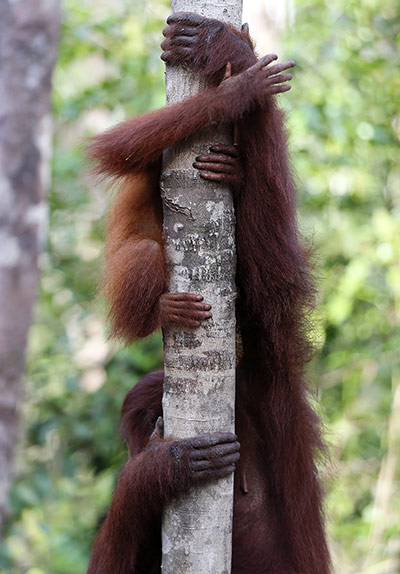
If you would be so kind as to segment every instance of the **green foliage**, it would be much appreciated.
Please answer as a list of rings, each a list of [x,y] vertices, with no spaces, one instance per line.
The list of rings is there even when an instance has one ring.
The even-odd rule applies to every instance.
[[[54,76],[53,105],[55,113],[55,131],[52,190],[49,197],[50,223],[46,249],[41,258],[41,285],[34,325],[30,333],[28,370],[25,384],[22,429],[23,440],[18,452],[17,474],[11,495],[11,517],[0,554],[0,572],[6,574],[74,574],[85,571],[93,536],[108,505],[118,472],[127,457],[118,430],[119,411],[125,394],[142,375],[163,365],[160,335],[127,349],[109,343],[104,328],[104,311],[96,295],[104,236],[103,217],[107,202],[106,190],[96,188],[85,173],[82,157],[83,138],[101,130],[124,117],[164,104],[163,65],[159,57],[162,26],[168,10],[166,1],[153,1],[149,7],[138,1],[117,2],[100,5],[87,1],[68,0],[65,4],[59,60]]]
[[[280,99],[288,109],[294,165],[301,179],[301,221],[305,236],[312,236],[317,250],[322,302],[315,316],[315,338],[321,349],[311,371],[319,388],[335,470],[327,470],[330,479],[327,509],[338,574],[398,572],[400,495],[399,482],[400,336],[399,142],[400,126],[398,56],[400,21],[394,0],[343,1],[297,0],[295,21],[286,34],[285,55],[298,61],[292,91]],[[17,459],[17,474],[11,497],[12,515],[0,555],[0,574],[72,574],[85,571],[92,538],[108,505],[118,471],[126,457],[117,433],[118,415],[124,394],[143,374],[162,365],[162,353],[159,335],[125,350],[109,342],[104,331],[104,312],[96,295],[103,241],[103,216],[107,202],[106,192],[89,181],[82,163],[82,138],[129,116],[164,104],[163,66],[159,58],[160,31],[169,6],[166,0],[96,3],[85,0],[66,0],[60,56],[54,78],[55,142],[48,242],[41,259],[42,281],[34,325],[30,333],[29,358],[22,416],[22,442]]]
[[[391,0],[360,2],[298,0],[295,24],[288,32],[285,54],[297,61],[293,91],[287,99],[290,103],[290,131],[295,165],[302,181],[302,223],[307,235],[313,235],[321,271],[322,301],[317,318],[321,350],[313,367],[314,378],[320,387],[324,412],[329,424],[328,435],[336,468],[328,502],[328,511],[338,572],[398,572],[399,518],[400,513],[399,478],[398,419],[400,344],[400,191],[399,187],[400,169],[399,142],[400,136],[399,75],[395,73],[399,55],[400,27],[399,12]]]

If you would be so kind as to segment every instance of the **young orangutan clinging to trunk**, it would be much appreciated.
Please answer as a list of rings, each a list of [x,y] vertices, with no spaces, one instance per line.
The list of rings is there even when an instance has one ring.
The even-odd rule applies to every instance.
[[[108,224],[104,292],[109,301],[112,334],[130,341],[173,321],[184,328],[197,326],[212,315],[200,294],[167,293],[168,267],[162,241],[162,214],[158,183],[163,149],[208,124],[235,120],[240,147],[217,145],[195,159],[194,165],[204,179],[231,184],[236,208],[238,265],[237,279],[240,295],[237,305],[237,317],[244,350],[237,369],[236,431],[241,443],[241,459],[236,434],[217,433],[179,440],[163,439],[161,407],[163,372],[149,374],[129,392],[122,409],[122,428],[129,444],[130,458],[122,472],[107,519],[98,534],[89,567],[88,574],[159,574],[161,561],[161,517],[163,506],[198,482],[218,479],[236,470],[235,481],[232,574],[329,574],[330,562],[323,526],[321,494],[315,460],[322,447],[317,418],[307,401],[304,368],[311,354],[306,334],[306,312],[313,302],[313,286],[307,263],[307,254],[300,244],[295,212],[296,195],[289,167],[282,115],[275,105],[274,94],[288,90],[291,74],[284,73],[294,62],[271,65],[276,56],[267,56],[257,62],[246,26],[240,32],[220,22],[184,13],[171,16],[165,29],[162,58],[170,64],[185,64],[203,76],[211,87],[189,100],[127,121],[94,139],[90,152],[99,173],[121,179],[121,186]]]

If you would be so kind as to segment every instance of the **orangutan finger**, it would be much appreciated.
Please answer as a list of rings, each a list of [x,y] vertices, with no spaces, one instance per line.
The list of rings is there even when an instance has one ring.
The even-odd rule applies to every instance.
[[[248,69],[248,72],[252,72],[260,70],[267,66],[273,61],[278,59],[278,56],[275,54],[268,54],[260,59],[257,63],[252,66]]]
[[[199,449],[206,448],[226,443],[233,443],[237,442],[237,435],[233,433],[227,432],[215,432],[211,433],[207,433],[188,439],[192,448]]]
[[[179,35],[181,36],[174,36],[173,38],[169,39],[169,43],[170,41],[172,47],[179,46],[188,47],[192,46],[196,43],[197,39],[194,37],[183,36]]]
[[[196,157],[196,163],[222,163],[230,167],[234,166],[236,164],[237,160],[231,156],[224,154],[210,153],[212,154],[204,154]]]
[[[209,460],[224,457],[232,454],[239,453],[240,448],[240,444],[237,440],[233,442],[219,444],[209,447],[194,449],[190,454],[191,460]]]
[[[165,62],[171,65],[178,65],[185,61],[191,56],[192,52],[191,48],[179,47],[174,47],[174,50],[167,50],[162,53],[160,57]]]
[[[199,34],[199,30],[194,27],[174,25],[168,25],[163,29],[162,34],[167,38],[173,37],[177,34],[184,36],[195,36]]]
[[[291,85],[289,84],[279,84],[281,85],[272,86],[269,88],[268,93],[272,95],[285,92],[290,90],[291,89]]]
[[[289,61],[277,64],[276,64],[270,67],[265,68],[264,72],[267,77],[271,77],[269,76],[275,75],[283,71],[291,68],[295,66],[295,62],[293,61]]]
[[[192,12],[176,12],[169,16],[166,21],[168,25],[175,24],[188,24],[192,26],[197,26],[203,23],[205,19],[204,17]]]
[[[168,304],[168,309],[171,309],[171,312],[178,312],[181,310],[186,310],[189,312],[206,311],[210,311],[211,305],[204,303],[195,302],[181,301],[173,301]]]
[[[291,74],[280,74],[270,77],[267,81],[268,85],[274,85],[289,81],[293,78]]]
[[[220,458],[200,460],[191,462],[190,467],[193,472],[197,472],[199,471],[206,470],[219,469],[234,464],[238,461],[240,457],[240,453],[234,453]]]
[[[239,150],[237,145],[221,144],[214,144],[214,145],[210,147],[210,151],[213,152],[226,155],[236,159],[238,159],[240,156]]]
[[[171,293],[163,293],[162,297],[172,301],[201,301],[203,300],[203,296],[199,294],[190,293],[184,292],[175,292]]]
[[[194,168],[200,170],[209,171],[217,173],[222,173],[228,175],[232,175],[236,172],[233,167],[227,164],[222,163],[204,162],[194,162],[193,165]]]
[[[221,182],[226,183],[228,178],[229,177],[224,174],[220,173],[215,173],[207,171],[200,171],[199,176],[203,179],[210,181],[217,182]]]

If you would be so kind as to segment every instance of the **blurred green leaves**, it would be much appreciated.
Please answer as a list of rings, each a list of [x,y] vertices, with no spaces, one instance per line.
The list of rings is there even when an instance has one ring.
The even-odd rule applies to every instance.
[[[53,81],[54,133],[53,184],[49,198],[50,212],[49,230],[46,248],[41,257],[41,286],[34,324],[30,333],[28,366],[21,417],[21,441],[17,458],[15,483],[11,495],[11,515],[0,557],[0,572],[6,574],[72,574],[85,571],[94,534],[108,505],[117,474],[127,456],[118,429],[119,413],[125,394],[142,375],[163,365],[159,334],[127,350],[107,340],[104,310],[96,292],[100,273],[104,236],[104,215],[109,199],[107,191],[89,179],[83,157],[84,138],[107,127],[124,117],[164,103],[163,80],[163,63],[159,60],[162,23],[168,12],[167,2],[155,0],[147,6],[137,1],[96,3],[89,1],[66,0],[59,59]]]
[[[312,232],[321,268],[323,299],[319,312],[324,328],[323,347],[313,366],[314,377],[322,390],[322,400],[329,423],[329,439],[337,466],[328,501],[337,573],[398,572],[400,499],[399,492],[399,452],[389,434],[390,423],[399,415],[394,402],[399,383],[400,307],[400,177],[399,135],[398,130],[400,77],[398,73],[400,30],[399,8],[392,1],[345,2],[338,0],[331,2],[297,0],[296,22],[287,35],[287,55],[295,59],[301,72],[295,75],[289,118],[294,162],[303,182],[302,197],[302,220],[306,233]],[[386,462],[390,458],[390,470]]]

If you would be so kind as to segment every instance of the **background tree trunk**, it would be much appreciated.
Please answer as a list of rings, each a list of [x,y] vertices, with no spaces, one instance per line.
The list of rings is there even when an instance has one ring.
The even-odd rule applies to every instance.
[[[213,318],[199,329],[185,330],[171,328],[164,330],[165,376],[163,407],[166,436],[186,437],[208,432],[234,430],[235,366],[235,220],[232,198],[229,190],[211,182],[204,182],[191,166],[197,154],[206,152],[211,145],[219,142],[232,143],[232,126],[226,126],[222,131],[207,130],[167,151],[164,157],[164,170],[161,182],[164,205],[164,227],[166,247],[171,267],[170,291],[202,293],[205,301],[212,305]],[[231,570],[233,480],[232,476],[204,487],[193,489],[188,495],[171,505],[164,514],[162,533],[163,555],[163,574],[228,574]],[[172,0],[172,12],[189,11],[226,21],[240,28],[242,8],[241,0],[210,1],[196,0]],[[203,87],[196,76],[180,68],[166,67],[167,105],[197,93]]]
[[[36,296],[38,249],[39,240],[47,217],[44,191],[49,181],[50,129],[49,101],[52,71],[56,55],[59,21],[59,0],[22,0],[18,2],[0,0],[0,254],[0,533],[7,511],[7,499],[11,473],[13,448],[16,437],[17,410],[20,393],[20,382],[24,367],[24,358],[27,334],[30,325],[32,308]]]

